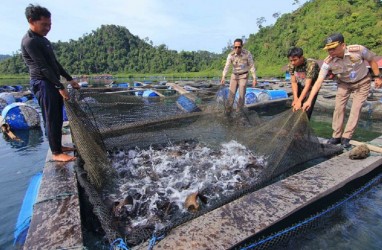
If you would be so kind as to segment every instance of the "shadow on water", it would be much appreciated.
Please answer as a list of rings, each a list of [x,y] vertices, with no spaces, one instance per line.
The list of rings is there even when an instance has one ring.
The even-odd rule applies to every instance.
[[[44,141],[43,137],[43,133],[40,127],[38,128],[22,130],[17,130],[13,131],[13,132],[18,139],[14,140],[12,140],[7,136],[3,134],[3,138],[11,148],[15,148],[21,150],[25,148],[33,148],[39,146]]]

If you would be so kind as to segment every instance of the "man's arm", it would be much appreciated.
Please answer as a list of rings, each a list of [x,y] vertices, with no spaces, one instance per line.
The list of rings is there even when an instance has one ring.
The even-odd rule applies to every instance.
[[[306,73],[306,77],[304,87],[295,105],[295,110],[297,110],[301,109],[302,105],[302,101],[306,98],[309,91],[310,90],[313,83],[313,79],[317,77],[317,74],[316,69],[318,68],[318,64],[315,61],[309,60],[308,59]]]
[[[302,101],[304,100],[307,95],[312,84],[312,79],[306,79],[305,81],[305,85],[300,95],[297,99],[297,101],[295,102],[293,110],[295,111],[301,109],[302,105]]]
[[[252,54],[249,52],[248,58],[249,70],[252,74],[253,80],[253,87],[255,87],[257,83],[256,73],[256,69],[254,65],[254,62]]]
[[[57,89],[64,89],[64,87],[51,68],[48,64],[43,55],[41,46],[36,40],[32,39],[25,42],[24,47],[28,54],[31,58],[36,64],[39,68],[46,79],[50,82],[54,84]]]
[[[60,75],[64,77],[67,81],[72,81],[73,79],[62,66],[56,59],[56,63],[59,69]]]
[[[379,69],[378,65],[375,59],[372,59],[374,60],[368,61],[368,62],[371,68],[374,75],[375,76],[377,76],[374,79],[376,89],[377,88],[381,88],[382,86],[382,80],[380,76]]]
[[[224,69],[223,70],[221,82],[222,85],[226,84],[225,83],[225,79],[226,75],[228,72],[231,61],[231,55],[230,53],[227,57]]]
[[[302,109],[305,111],[312,107],[311,106],[313,99],[318,93],[324,80],[330,69],[330,67],[328,63],[324,61],[324,62],[319,72],[318,78],[317,79],[313,86],[308,98],[306,102],[304,102]],[[325,59],[328,60],[330,59]]]
[[[305,112],[306,111],[311,107],[313,99],[317,94],[325,78],[325,77],[320,74],[313,87],[310,93],[309,97],[306,102],[305,101],[302,108]]]

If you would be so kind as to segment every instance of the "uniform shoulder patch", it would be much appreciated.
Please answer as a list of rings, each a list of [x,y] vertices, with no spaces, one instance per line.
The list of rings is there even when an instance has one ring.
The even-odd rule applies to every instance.
[[[358,45],[352,45],[348,46],[348,51],[351,52],[359,52],[361,49],[362,48]]]
[[[333,59],[331,56],[327,56],[324,60],[324,64],[325,63],[329,64]]]

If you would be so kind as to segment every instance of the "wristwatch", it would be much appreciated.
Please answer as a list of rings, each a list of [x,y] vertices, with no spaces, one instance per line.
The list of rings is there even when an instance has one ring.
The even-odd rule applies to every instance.
[[[382,78],[382,73],[377,74],[377,75],[373,73],[372,77],[374,78],[372,79],[378,78]]]

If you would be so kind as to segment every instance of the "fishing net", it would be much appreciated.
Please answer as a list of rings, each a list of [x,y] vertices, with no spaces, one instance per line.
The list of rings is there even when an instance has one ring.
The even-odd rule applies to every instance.
[[[96,213],[110,241],[114,240],[111,235],[122,235],[130,245],[137,245],[152,236],[166,233],[174,227],[225,204],[249,192],[256,190],[290,172],[296,171],[296,166],[314,159],[335,154],[341,150],[337,147],[321,143],[311,129],[305,112],[292,112],[285,106],[285,102],[259,103],[227,113],[228,94],[226,89],[212,86],[180,95],[173,90],[163,89],[159,95],[147,88],[141,91],[126,90],[115,90],[108,88],[71,90],[71,100],[65,103],[74,142],[83,161],[84,174],[92,187],[87,196],[98,196],[89,200],[96,200],[93,210],[109,212]],[[200,112],[187,112],[190,101],[197,107]],[[272,111],[265,113],[264,108],[272,106]],[[85,190],[90,190],[88,184]]]

